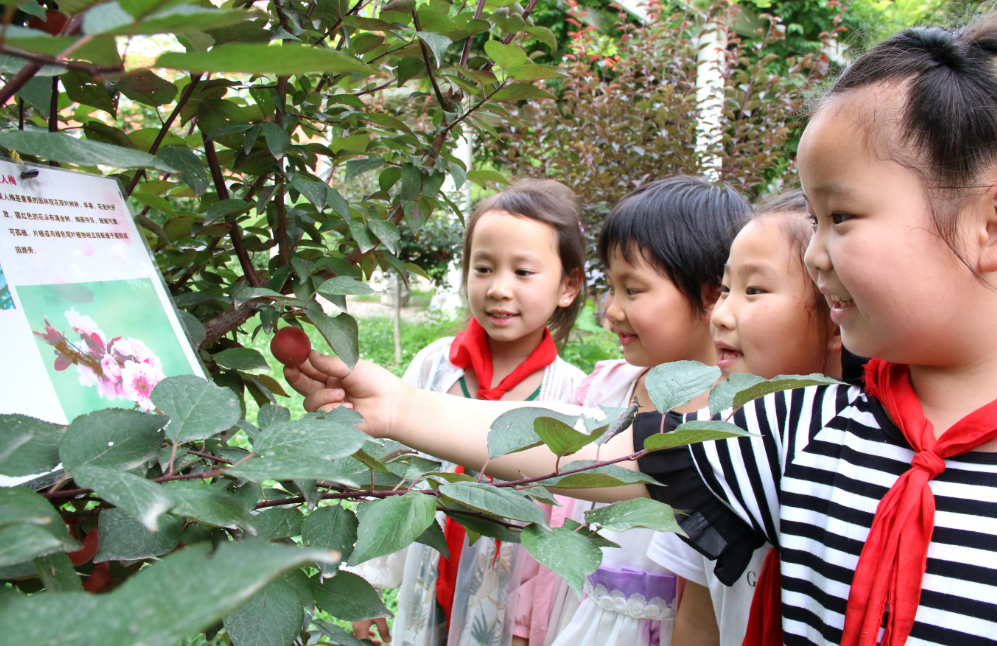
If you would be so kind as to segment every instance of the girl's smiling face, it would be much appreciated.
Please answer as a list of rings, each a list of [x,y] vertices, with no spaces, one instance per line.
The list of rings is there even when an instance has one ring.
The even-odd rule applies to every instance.
[[[926,186],[912,164],[897,161],[897,153],[904,153],[897,132],[905,92],[895,86],[877,85],[839,95],[821,108],[807,127],[799,147],[799,174],[816,226],[805,260],[811,275],[830,305],[832,319],[840,325],[843,344],[857,354],[905,364],[943,366],[981,356],[979,340],[993,335],[991,317],[959,317],[967,304],[993,300],[986,288],[946,245],[935,225]],[[985,222],[980,228],[968,214],[974,208],[989,208],[983,203],[965,207],[959,227],[959,241],[971,254],[981,246],[973,237],[987,234]],[[974,267],[979,256],[966,259]]]
[[[607,280],[610,289],[606,301],[606,314],[620,340],[626,361],[635,366],[655,366],[663,363],[691,359],[714,366],[715,356],[711,346],[709,324],[709,313],[698,312],[690,301],[669,278],[652,266],[639,251],[633,255],[634,263],[629,263],[617,249],[610,251]]]
[[[830,334],[830,321],[817,320],[814,290],[803,266],[798,243],[792,240],[787,228],[797,223],[782,221],[789,218],[804,218],[801,214],[777,213],[755,218],[743,228],[734,240],[725,269],[720,295],[711,318],[718,355],[718,365],[726,376],[733,373],[748,373],[766,378],[782,374],[807,374],[826,371],[830,355],[840,348],[840,338]]]
[[[474,229],[471,242],[470,267],[467,282],[467,295],[471,312],[493,341],[508,342],[523,340],[534,344],[539,341],[547,322],[557,307],[569,305],[578,294],[579,282],[563,275],[556,230],[546,223],[501,211],[489,211],[481,216]]]

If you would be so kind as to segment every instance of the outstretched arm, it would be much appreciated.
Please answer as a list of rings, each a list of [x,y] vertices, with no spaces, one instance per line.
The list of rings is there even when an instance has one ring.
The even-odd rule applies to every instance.
[[[545,475],[555,471],[556,458],[545,446],[488,461],[487,436],[495,419],[503,413],[517,407],[537,406],[572,415],[590,412],[576,406],[549,403],[541,406],[535,403],[472,400],[416,389],[406,384],[385,369],[361,360],[352,371],[338,358],[326,356],[312,351],[308,361],[298,369],[285,367],[285,376],[291,386],[306,396],[305,408],[310,411],[331,409],[340,405],[350,405],[367,420],[360,428],[374,437],[389,438],[420,451],[478,471],[487,464],[486,473],[503,480],[514,480]],[[571,496],[607,501],[648,496],[644,485],[613,488],[558,492]],[[600,453],[600,460],[610,460],[633,453],[632,435],[629,429],[604,445]],[[590,445],[571,457],[571,460],[595,459],[595,447]],[[636,471],[637,463],[625,460],[619,465]]]

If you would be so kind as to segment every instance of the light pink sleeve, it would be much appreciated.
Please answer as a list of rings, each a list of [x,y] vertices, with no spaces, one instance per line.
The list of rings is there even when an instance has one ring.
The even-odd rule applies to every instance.
[[[586,376],[580,383],[575,394],[575,404],[579,405],[583,405],[590,389],[595,379],[599,373],[607,367],[615,363],[611,361],[603,361],[596,364],[592,373]]]

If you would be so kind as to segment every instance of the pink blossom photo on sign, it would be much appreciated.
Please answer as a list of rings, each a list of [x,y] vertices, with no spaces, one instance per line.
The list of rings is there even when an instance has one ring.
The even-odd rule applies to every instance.
[[[156,385],[166,377],[194,373],[151,281],[145,279],[129,280],[19,287],[18,292],[47,371],[67,418],[108,407],[132,408],[152,412],[151,394]]]

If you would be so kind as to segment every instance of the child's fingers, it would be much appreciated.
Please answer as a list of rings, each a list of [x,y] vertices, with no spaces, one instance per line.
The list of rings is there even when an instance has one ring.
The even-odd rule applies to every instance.
[[[312,368],[334,378],[340,379],[344,379],[350,375],[351,370],[339,357],[324,355],[312,350],[309,356],[308,362]]]
[[[306,396],[316,391],[326,387],[325,380],[317,380],[303,373],[300,369],[295,367],[285,366],[283,370],[284,375],[287,382],[294,390]]]
[[[345,403],[345,392],[341,389],[324,389],[318,390],[307,395],[304,401],[304,409],[310,412],[315,412],[321,410],[328,412],[338,405]]]
[[[329,375],[315,368],[307,358],[304,363],[297,367],[298,370],[307,376],[323,384],[328,380]]]

